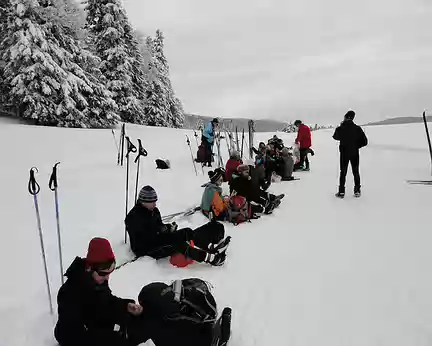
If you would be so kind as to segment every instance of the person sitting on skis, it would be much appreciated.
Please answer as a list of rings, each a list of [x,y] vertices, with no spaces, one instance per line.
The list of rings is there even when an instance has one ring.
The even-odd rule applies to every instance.
[[[254,166],[245,165],[241,165],[237,168],[237,172],[233,174],[232,178],[229,184],[231,194],[237,193],[235,194],[245,197],[247,201],[257,203],[251,205],[252,209],[252,214],[257,214],[261,213],[270,214],[279,204],[284,195],[277,196],[268,193],[261,189],[259,179],[258,180]]]
[[[150,186],[144,186],[141,190],[136,204],[127,215],[125,220],[126,228],[130,239],[131,249],[137,257],[145,256],[149,256],[155,259],[159,259],[177,254],[182,254],[187,258],[200,262],[208,263],[214,266],[222,266],[226,258],[226,250],[230,240],[230,236],[224,239],[224,226],[220,223],[214,222],[206,224],[195,230],[189,228],[179,229],[176,223],[164,224],[162,221],[161,215],[156,205],[158,198],[155,190]],[[190,241],[194,242],[195,247],[191,246]]]
[[[54,331],[54,335],[60,346],[90,346],[94,345],[115,346],[136,346],[148,340],[146,326],[139,321],[138,317],[144,309],[132,299],[124,299],[117,297],[112,294],[108,284],[108,280],[116,265],[114,253],[108,240],[103,238],[93,238],[89,244],[86,258],[76,257],[65,273],[67,280],[61,287],[57,295],[58,311],[58,319]],[[120,331],[116,331],[115,325],[120,326]]]
[[[206,161],[204,165],[204,167],[207,162],[209,168],[210,167],[212,166],[212,159],[213,147],[215,135],[215,130],[218,126],[220,121],[216,118],[215,117],[212,121],[207,124],[203,131],[202,138],[202,143],[203,143],[206,150]]]
[[[202,213],[211,219],[214,219],[222,221],[226,219],[227,213],[227,207],[229,200],[229,196],[222,197],[222,190],[221,186],[224,180],[224,170],[218,168],[213,171],[209,171],[208,174],[211,181],[201,186],[206,188],[203,193],[201,204],[201,209]]]

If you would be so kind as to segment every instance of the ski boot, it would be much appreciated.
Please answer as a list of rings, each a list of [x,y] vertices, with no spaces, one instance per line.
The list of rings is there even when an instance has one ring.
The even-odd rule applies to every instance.
[[[356,188],[355,190],[354,188],[354,197],[359,198],[361,196],[361,192],[360,188]]]
[[[231,332],[231,315],[232,311],[230,307],[226,307],[223,311],[221,316],[216,322],[213,327],[213,334],[211,346],[226,346],[230,338]]]
[[[336,197],[342,199],[345,197],[345,193],[343,192],[339,192],[335,194]]]

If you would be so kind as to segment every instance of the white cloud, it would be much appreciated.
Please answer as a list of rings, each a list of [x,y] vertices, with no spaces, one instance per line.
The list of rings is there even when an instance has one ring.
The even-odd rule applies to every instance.
[[[155,1],[123,0],[135,26],[150,34],[160,27],[166,34],[166,51],[171,67],[173,83],[187,110],[205,115],[264,117],[271,115],[279,119],[298,114],[317,118],[327,123],[340,118],[340,112],[351,107],[360,107],[368,120],[379,117],[414,114],[419,109],[432,106],[428,92],[432,86],[431,48],[432,32],[428,29],[432,8],[426,0],[302,0],[238,0],[234,1],[222,0],[161,0]]]

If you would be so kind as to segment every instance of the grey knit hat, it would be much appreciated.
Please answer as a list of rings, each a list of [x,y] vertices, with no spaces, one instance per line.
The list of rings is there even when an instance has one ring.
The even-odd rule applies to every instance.
[[[147,185],[142,188],[139,193],[138,202],[143,203],[149,203],[156,202],[158,199],[156,192],[151,186]]]

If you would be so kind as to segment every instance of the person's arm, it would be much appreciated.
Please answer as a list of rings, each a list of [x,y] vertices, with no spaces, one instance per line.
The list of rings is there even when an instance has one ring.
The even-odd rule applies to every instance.
[[[368,145],[368,140],[362,128],[360,126],[358,127],[359,131],[359,149]]]
[[[340,139],[340,127],[337,127],[333,135],[333,139],[337,140],[338,142]]]

